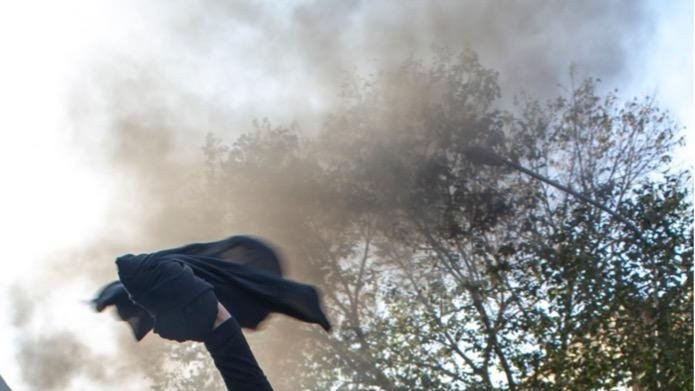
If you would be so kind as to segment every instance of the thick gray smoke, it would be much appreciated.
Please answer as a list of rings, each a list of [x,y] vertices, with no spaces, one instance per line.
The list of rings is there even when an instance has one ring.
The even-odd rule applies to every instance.
[[[88,155],[118,189],[100,240],[63,255],[71,260],[51,263],[57,266],[72,265],[69,276],[62,267],[51,267],[50,282],[57,285],[86,281],[91,290],[115,277],[112,258],[123,252],[147,251],[192,241],[217,239],[244,227],[227,227],[198,196],[205,162],[201,149],[207,131],[230,140],[251,128],[253,118],[269,117],[273,123],[296,123],[309,133],[338,99],[338,88],[348,74],[366,74],[400,64],[406,57],[428,58],[433,47],[445,47],[454,52],[470,47],[478,53],[484,66],[498,70],[504,103],[521,90],[543,97],[555,94],[558,84],[568,84],[570,65],[580,74],[602,77],[610,87],[630,79],[653,24],[644,1],[415,1],[323,1],[291,3],[207,0],[202,2],[168,1],[142,7],[142,19],[131,22],[139,24],[125,46],[107,47],[107,58],[102,51],[74,88],[75,150]],[[36,390],[63,389],[75,377],[83,377],[100,384],[118,384],[118,376],[93,363],[103,359],[73,333],[54,329],[48,336],[21,338],[18,356],[26,382]],[[129,343],[125,326],[103,316],[103,327],[121,327],[122,349],[111,358],[122,361],[121,371],[145,372],[161,363],[157,342]],[[43,307],[18,287],[15,301],[18,308],[14,326],[29,329],[39,321],[30,315]],[[282,377],[269,370],[271,380]],[[94,292],[84,291],[85,299]],[[121,28],[129,30],[128,20]]]
[[[94,357],[90,357],[86,348],[74,334],[60,332],[48,336],[44,336],[24,342],[18,356],[19,363],[25,370],[25,376],[31,386],[36,389],[51,390],[65,389],[74,375],[85,369],[90,363],[95,362]],[[75,358],[79,356],[80,360],[67,359],[66,357]]]
[[[570,65],[582,75],[600,76],[609,82],[622,82],[631,76],[633,62],[646,54],[639,50],[646,47],[654,27],[645,1],[595,1],[573,2],[535,0],[530,1],[448,1],[418,2],[309,1],[293,6],[235,4],[219,5],[217,1],[206,1],[207,7],[184,7],[176,9],[162,25],[172,33],[172,40],[193,57],[207,59],[215,57],[227,47],[241,50],[227,54],[231,57],[240,52],[246,65],[241,72],[252,75],[261,75],[273,84],[290,82],[285,93],[303,100],[316,94],[324,101],[334,97],[334,88],[344,74],[355,69],[370,71],[399,62],[408,55],[427,56],[433,46],[444,46],[456,52],[468,46],[479,54],[484,65],[499,71],[501,83],[509,96],[523,89],[537,94],[555,91],[559,83],[568,83]],[[238,45],[236,37],[243,34],[254,37]],[[293,113],[298,112],[293,102],[288,102]]]

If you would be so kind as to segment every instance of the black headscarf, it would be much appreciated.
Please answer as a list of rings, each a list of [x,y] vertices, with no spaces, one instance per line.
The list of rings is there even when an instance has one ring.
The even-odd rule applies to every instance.
[[[177,248],[146,254],[121,256],[116,260],[120,280],[107,284],[92,302],[98,312],[111,305],[115,305],[120,318],[129,323],[137,340],[142,339],[152,328],[163,337],[178,340],[203,340],[212,327],[216,312],[217,301],[221,302],[242,327],[254,328],[272,312],[282,313],[306,322],[320,324],[327,332],[331,327],[321,308],[317,290],[312,286],[283,279],[280,262],[275,252],[267,245],[256,239],[245,236],[234,236],[217,242],[193,244]]]

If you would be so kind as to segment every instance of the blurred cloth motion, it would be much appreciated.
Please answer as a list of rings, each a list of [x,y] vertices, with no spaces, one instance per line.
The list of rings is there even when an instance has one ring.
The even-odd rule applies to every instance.
[[[120,280],[105,285],[91,302],[99,313],[106,307],[114,305],[120,318],[129,324],[138,342],[151,330],[162,337],[181,342],[189,340],[204,342],[229,390],[272,390],[254,358],[240,327],[255,329],[272,312],[282,313],[302,321],[318,324],[329,332],[331,327],[321,308],[318,292],[314,287],[282,278],[282,268],[276,253],[268,246],[257,239],[245,236],[234,236],[217,242],[191,244],[177,248],[137,255],[128,254],[117,258],[116,263]],[[219,302],[232,316],[213,330]]]

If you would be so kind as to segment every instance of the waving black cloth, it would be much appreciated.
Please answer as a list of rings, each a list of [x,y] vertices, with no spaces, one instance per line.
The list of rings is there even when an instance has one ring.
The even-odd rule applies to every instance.
[[[259,240],[245,236],[234,236],[217,242],[194,244],[147,254],[121,256],[116,260],[120,280],[106,285],[92,302],[98,312],[111,305],[115,305],[120,318],[129,323],[137,340],[141,339],[152,329],[163,337],[180,341],[189,339],[203,341],[212,328],[218,299],[242,327],[254,328],[272,312],[282,313],[300,320],[321,325],[326,331],[330,330],[330,325],[321,308],[317,291],[312,286],[283,279],[280,263],[274,251]]]

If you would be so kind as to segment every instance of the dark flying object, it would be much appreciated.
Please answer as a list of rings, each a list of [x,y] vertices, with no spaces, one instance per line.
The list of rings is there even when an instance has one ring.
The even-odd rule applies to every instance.
[[[275,252],[269,246],[257,239],[246,236],[234,236],[223,240],[209,243],[198,243],[147,254],[134,255],[128,254],[117,258],[120,280],[106,284],[92,301],[95,310],[99,312],[111,305],[116,306],[118,317],[130,325],[135,338],[139,341],[151,330],[186,334],[185,330],[165,330],[156,324],[157,317],[146,310],[169,314],[173,313],[178,305],[181,309],[209,289],[237,321],[241,327],[255,329],[272,312],[282,313],[302,321],[318,324],[328,332],[331,326],[321,308],[319,295],[315,287],[282,278],[281,264]],[[180,327],[202,327],[199,325],[188,325]]]

